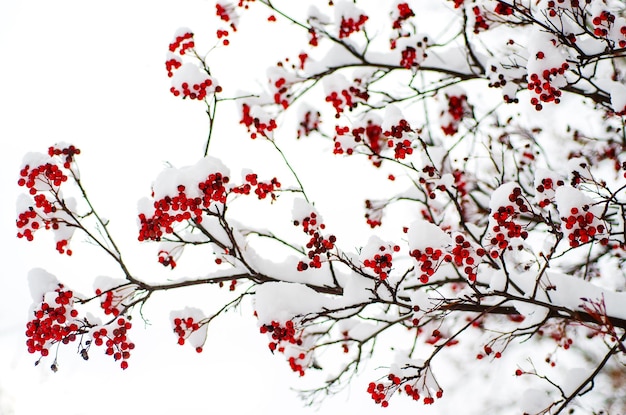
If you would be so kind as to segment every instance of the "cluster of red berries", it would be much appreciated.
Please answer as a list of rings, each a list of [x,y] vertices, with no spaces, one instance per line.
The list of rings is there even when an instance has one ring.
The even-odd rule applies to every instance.
[[[182,66],[182,61],[178,57],[174,55],[170,55],[170,58],[165,62],[167,73],[168,71],[168,77],[173,77],[174,71]]]
[[[43,301],[34,313],[34,319],[30,321],[26,324],[26,333],[27,339],[26,343],[29,354],[39,353],[44,357],[49,354],[49,346],[59,342],[66,344],[76,340],[76,336],[80,331],[80,327],[75,320],[79,313],[73,307],[73,292],[70,290],[66,290],[62,284],[58,284],[58,288],[53,292],[44,295]]]
[[[64,254],[64,253],[69,256],[71,256],[73,252],[72,250],[67,248],[69,241],[65,239],[63,239],[56,242],[56,249],[60,254]]]
[[[44,225],[46,230],[52,229],[57,231],[59,228],[59,220],[55,217],[41,217],[37,210],[31,206],[26,211],[19,213],[16,222],[17,229],[24,229],[17,233],[18,238],[25,238],[29,241],[34,240],[34,232],[41,228],[42,224]],[[52,214],[56,212],[57,208],[54,203],[49,201],[44,194],[38,194],[33,197],[35,203],[35,207],[46,215]],[[61,246],[57,242],[57,250],[63,247],[61,242]]]
[[[534,105],[536,110],[540,111],[543,107],[541,102],[553,102],[556,104],[560,103],[561,90],[553,85],[553,80],[558,76],[562,76],[569,67],[569,63],[565,62],[559,67],[553,67],[549,69],[544,69],[541,75],[534,73],[530,75],[530,80],[528,83],[528,89],[533,92],[536,96],[531,98],[530,103]],[[536,57],[539,61],[545,57],[545,52],[538,51]]]
[[[423,251],[418,249],[411,251],[409,255],[414,258],[420,265],[421,274],[419,278],[421,283],[425,284],[428,283],[430,278],[444,262],[451,263],[453,258],[451,254],[447,253],[438,248],[426,247]]]
[[[276,91],[274,94],[274,102],[282,107],[283,109],[287,109],[289,105],[289,102],[286,95],[289,89],[288,85],[286,85],[286,79],[283,77],[281,77],[273,83],[274,88],[275,86]]]
[[[499,255],[498,251],[502,251],[506,249],[512,250],[511,241],[515,238],[520,238],[524,240],[528,237],[528,233],[519,222],[518,219],[521,213],[530,212],[531,208],[521,191],[520,187],[514,187],[511,193],[509,194],[508,199],[512,204],[500,207],[491,215],[495,222],[491,229],[493,234],[490,240],[491,245],[495,248],[491,253],[492,258],[497,258]]]
[[[32,168],[28,165],[23,167],[20,172],[20,179],[18,179],[18,184],[19,186],[28,188],[31,195],[35,195],[39,190],[37,184],[42,183],[48,186],[47,190],[51,190],[59,187],[62,183],[67,181],[68,177],[58,165],[50,163],[46,163],[39,166]]]
[[[600,37],[604,37],[608,35],[609,31],[615,20],[615,15],[608,11],[604,10],[597,16],[593,17],[592,22],[594,29],[594,35]]]
[[[556,180],[556,182],[551,178],[547,177],[542,179],[540,184],[536,187],[537,193],[538,191],[537,199],[540,199],[537,206],[544,208],[552,203],[554,196],[555,192],[555,188],[562,186],[565,184],[563,180]],[[539,198],[543,196],[543,200]]]
[[[380,404],[384,408],[388,407],[389,403],[388,399],[398,388],[400,384],[401,380],[397,377],[391,374],[389,376],[390,384],[370,382],[368,385],[367,391],[376,404]]]
[[[165,267],[169,266],[172,270],[173,269],[177,266],[177,264],[174,258],[168,251],[162,250],[158,252],[158,262]]]
[[[419,390],[408,383],[404,385],[404,392],[415,401],[419,401],[420,397]]]
[[[244,103],[242,106],[242,119],[240,120],[240,124],[244,124],[250,134],[251,139],[256,139],[259,134],[264,137],[267,137],[267,134],[271,132],[278,127],[274,119],[270,119],[266,121],[262,121],[257,117],[253,117],[251,114],[251,109],[249,105]]]
[[[564,8],[562,5],[566,0],[550,0],[547,4],[547,9],[549,17],[555,17],[559,14],[562,14]],[[580,4],[579,0],[569,0],[571,8],[579,8]],[[585,4],[590,4],[591,0],[585,0]],[[557,8],[557,3],[559,4]]]
[[[266,324],[260,327],[260,333],[263,334],[270,333],[272,340],[268,346],[272,352],[276,350],[283,352],[278,346],[282,342],[298,345],[303,345],[300,336],[296,337],[296,330],[293,321],[287,320],[283,327],[278,321],[272,321],[271,324]]]
[[[316,212],[312,212],[301,221],[296,220],[293,222],[295,227],[302,225],[304,233],[310,236],[310,240],[306,243],[307,253],[309,260],[308,264],[302,261],[298,262],[297,269],[299,271],[303,271],[309,268],[321,268],[322,263],[321,260],[323,255],[328,255],[328,252],[334,248],[336,240],[335,236],[331,235],[326,238],[319,232],[325,229],[325,225],[319,221]]]
[[[616,16],[612,13],[604,9],[598,16],[593,17],[592,22],[594,29],[594,36],[601,37],[605,38],[609,36],[611,31],[614,27],[615,21]],[[620,34],[622,38],[626,37],[626,25],[620,27]],[[618,44],[619,48],[623,48],[626,47],[626,39],[619,39]]]
[[[210,92],[221,92],[221,87],[218,85],[214,85],[214,81],[206,74],[203,75],[199,72],[192,74],[193,82],[186,78],[183,82],[175,79],[172,86],[170,88],[170,92],[176,97],[180,96],[184,99],[191,99],[204,100]],[[180,35],[177,35],[175,39],[169,46],[168,58],[165,63],[166,69],[168,73],[168,77],[173,78],[175,71],[184,66],[181,57],[194,48],[193,34],[190,32],[186,32]],[[189,66],[189,74],[193,72]],[[175,55],[177,52],[179,56]]]
[[[205,181],[199,183],[198,186],[202,193],[202,197],[188,197],[185,193],[185,186],[181,185],[178,186],[178,195],[173,197],[167,196],[159,200],[154,202],[154,214],[148,219],[144,213],[139,214],[139,219],[141,227],[139,233],[138,241],[151,240],[159,241],[164,233],[173,233],[173,223],[193,220],[199,223],[202,221],[202,209],[207,209],[215,202],[222,204],[226,202],[227,191],[225,186],[229,181],[228,177],[216,172],[208,175]]]
[[[216,6],[216,15],[223,21],[229,23],[231,28],[235,31],[237,30],[234,20],[236,20],[230,16],[234,14],[234,9],[232,5],[228,4],[224,5],[217,3]]]
[[[70,178],[63,169],[70,169],[75,156],[80,154],[80,150],[72,145],[63,148],[50,146],[48,150],[48,156],[61,158],[61,166],[51,161],[32,168],[26,164],[20,171],[20,177],[18,181],[18,186],[27,188],[30,195],[33,196],[34,206],[29,206],[27,210],[19,213],[15,224],[19,230],[17,234],[18,238],[24,238],[31,242],[34,238],[34,232],[43,226],[47,229],[59,230],[60,222],[58,218],[50,215],[54,215],[58,209],[56,202],[49,200],[44,192],[50,191],[53,196],[58,197],[58,188]],[[56,242],[56,248],[58,252],[71,255],[71,250],[66,249],[68,241],[64,239]]]
[[[509,5],[502,2],[498,2],[498,3],[495,7],[494,12],[497,14],[507,16],[512,15],[514,11],[513,8]]]
[[[120,312],[119,307],[121,303],[121,296],[114,294],[114,290],[108,290],[104,294],[100,288],[95,290],[96,295],[101,297],[100,307],[104,310],[105,315],[112,315],[115,317],[119,316]]]
[[[470,282],[474,282],[476,279],[476,269],[480,263],[480,259],[487,253],[482,247],[475,248],[464,236],[459,234],[454,237],[455,245],[451,251],[453,263],[464,273]]]
[[[409,3],[400,3],[396,5],[397,9],[397,16],[392,24],[392,29],[401,29],[402,23],[410,18],[415,16],[415,14],[408,4]]]
[[[353,128],[351,132],[355,142],[358,143],[363,142],[368,146],[372,153],[378,155],[382,151],[383,141],[384,140],[382,127],[368,119],[367,125],[359,127]]]
[[[589,209],[589,205],[583,205],[581,209],[573,206],[570,210],[570,215],[566,217],[562,217],[564,232],[567,236],[570,246],[575,247],[590,241],[605,233],[606,227],[600,221]],[[608,238],[603,237],[599,240],[602,245],[608,245]]]
[[[182,346],[185,342],[186,338],[188,338],[190,334],[200,329],[200,323],[195,321],[191,316],[186,318],[176,318],[173,320],[174,324],[174,331],[178,337],[178,344]],[[196,353],[200,353],[204,350],[199,345],[196,349]]]
[[[463,5],[464,1],[465,0],[449,0],[454,2],[454,8],[459,8]]]
[[[401,66],[407,69],[417,68],[428,56],[426,52],[426,48],[428,47],[428,39],[429,38],[425,37],[416,43],[414,47],[410,45],[406,46],[401,52],[400,66]],[[395,49],[396,45],[396,40],[393,40],[391,44],[391,49]]]
[[[294,372],[299,373],[300,376],[304,376],[305,373],[304,370],[306,366],[306,363],[304,367],[303,364],[306,358],[306,354],[302,352],[295,356],[291,356],[288,358],[288,362],[290,366],[290,367]],[[300,364],[299,361],[303,361]]]
[[[310,37],[309,41],[309,45],[316,47],[319,45],[319,38],[318,34],[314,28],[310,28],[308,32]]]
[[[340,39],[349,37],[352,33],[360,31],[367,20],[369,19],[368,16],[361,14],[357,21],[351,17],[347,18],[342,16],[341,23],[339,29],[339,37]]]
[[[392,247],[384,246],[380,246],[379,249],[380,253],[376,253],[373,258],[364,260],[363,263],[364,266],[373,270],[376,275],[383,281],[387,279],[392,268],[393,253],[396,253],[400,251],[400,247],[396,245]]]
[[[374,201],[367,199],[369,200],[365,200],[365,207],[366,211],[365,216],[367,224],[373,229],[374,228],[381,225],[382,223],[383,210],[386,205],[385,201]]]
[[[128,360],[131,354],[130,351],[134,349],[136,345],[128,340],[127,333],[132,327],[132,323],[121,316],[114,321],[115,327],[111,330],[103,327],[93,332],[94,344],[97,346],[105,345],[106,349],[105,351],[106,355],[113,356],[114,360],[117,361],[121,360],[120,366],[123,370],[128,368]]]
[[[298,346],[302,346],[302,331],[298,333],[292,320],[288,320],[283,327],[278,321],[272,321],[271,324],[266,324],[260,327],[260,333],[265,334],[270,334],[272,341],[267,345],[272,352],[277,351],[281,353],[285,353],[285,346],[280,343]],[[307,365],[306,359],[307,355],[303,352],[300,352],[296,355],[288,356],[288,362],[292,370],[302,376],[306,373],[304,371]]]
[[[272,200],[276,200],[276,196],[275,191],[281,188],[281,184],[277,178],[273,178],[268,182],[259,182],[256,174],[250,173],[245,176],[245,181],[248,182],[240,186],[232,188],[232,193],[239,194],[249,195],[253,186],[257,186],[254,192],[260,200],[265,198],[269,195]]]
[[[187,32],[183,34],[176,36],[175,40],[169,45],[169,51],[173,53],[177,52],[181,55],[185,55],[186,51],[193,49],[195,45],[193,38],[194,34],[190,32]]]
[[[448,103],[446,110],[442,114],[443,117],[445,114],[445,119],[449,121],[447,125],[442,125],[442,129],[445,135],[455,135],[458,131],[458,127],[464,116],[471,112],[467,100],[467,96],[463,94],[464,95],[446,95]]]
[[[389,374],[387,378],[389,382],[382,383],[370,382],[368,385],[367,391],[376,404],[380,404],[384,408],[389,406],[389,398],[398,390],[403,391],[415,401],[419,401],[420,397],[419,391],[415,384],[413,385],[405,382],[408,382],[393,374]],[[423,403],[427,405],[434,403],[435,398],[430,393],[427,389],[427,394],[423,399]],[[438,399],[442,398],[444,390],[438,389],[435,395]],[[404,387],[400,389],[401,384],[404,383]]]
[[[72,144],[67,147],[63,148],[58,148],[51,146],[48,150],[48,154],[50,157],[59,156],[62,158],[63,164],[63,168],[70,169],[71,164],[74,160],[74,155],[78,155],[82,152]]]
[[[474,33],[478,34],[481,31],[490,29],[489,28],[489,24],[488,24],[486,19],[483,15],[480,7],[479,6],[475,6],[471,9],[474,15]]]
[[[354,150],[350,147],[344,150],[342,144],[342,140],[345,135],[349,134],[350,129],[347,125],[342,127],[337,125],[335,127],[336,134],[333,139],[334,141],[334,145],[333,154],[343,154],[352,155]]]
[[[502,353],[499,351],[494,352],[491,346],[487,345],[484,345],[483,349],[484,353],[481,353],[483,352],[477,354],[476,357],[478,360],[482,360],[485,356],[489,356],[493,354],[494,359],[498,359],[502,357]]]
[[[26,211],[19,213],[16,223],[17,228],[21,229],[25,227],[30,224],[32,229],[28,228],[18,232],[17,235],[18,238],[25,238],[29,241],[32,241],[34,238],[34,233],[40,226],[40,222],[36,220],[37,214],[34,209],[30,209]],[[31,222],[34,218],[35,220]]]
[[[304,115],[303,119],[300,121],[299,126],[297,132],[297,138],[301,138],[303,136],[307,136],[314,131],[318,131],[321,120],[320,119],[321,115],[319,111],[314,112],[312,111],[307,111]]]
[[[176,97],[180,96],[184,99],[188,98],[191,99],[204,100],[209,93],[212,92],[209,88],[213,85],[213,81],[209,78],[205,78],[202,82],[191,85],[187,82],[183,82],[180,89],[173,86],[170,88],[170,92]],[[218,86],[214,88],[216,92],[220,92],[222,87]]]
[[[325,99],[326,102],[330,102],[334,107],[336,112],[335,117],[338,118],[345,108],[352,109],[357,107],[359,100],[365,102],[368,100],[369,96],[367,90],[360,87],[361,80],[355,78],[354,84],[347,89],[344,89],[339,92],[332,91]]]

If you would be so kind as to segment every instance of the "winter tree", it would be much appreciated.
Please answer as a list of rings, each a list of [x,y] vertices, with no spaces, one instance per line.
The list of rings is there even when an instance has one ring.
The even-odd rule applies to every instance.
[[[623,413],[626,409],[626,286],[624,257],[626,248],[626,4],[609,0],[298,1],[241,0],[214,4],[219,25],[212,39],[194,39],[193,28],[181,28],[165,48],[165,72],[171,80],[172,99],[186,100],[190,111],[206,111],[209,130],[198,132],[187,166],[171,166],[160,172],[138,201],[136,243],[153,247],[155,263],[169,270],[168,277],[150,279],[130,268],[107,218],[107,206],[95,206],[88,195],[101,191],[80,180],[79,164],[92,158],[71,143],[52,143],[47,151],[25,155],[18,183],[24,190],[17,203],[17,237],[29,242],[50,231],[59,254],[72,256],[72,246],[84,239],[99,248],[104,260],[116,262],[117,274],[104,277],[89,268],[83,272],[94,281],[93,292],[77,294],[62,278],[36,268],[27,276],[34,301],[26,328],[26,347],[36,360],[57,371],[57,350],[71,345],[84,360],[97,353],[107,355],[123,369],[131,365],[135,347],[132,327],[154,295],[198,287],[221,292],[222,303],[199,303],[171,311],[172,341],[201,353],[212,321],[228,311],[249,303],[271,353],[281,357],[297,377],[320,377],[317,386],[300,392],[308,405],[343,389],[369,365],[378,367],[366,391],[352,391],[385,408],[404,398],[428,405],[474,399],[494,413]],[[246,43],[237,40],[246,27],[269,37],[264,53],[277,59],[274,66],[258,69],[252,61],[246,71],[258,80],[258,89],[245,91],[215,75],[230,63],[212,57],[222,50],[246,54]],[[230,139],[217,128],[230,121],[227,112],[238,114],[229,134],[249,136],[248,146],[271,148],[275,157],[267,164],[277,175],[265,177],[254,171],[231,172],[210,143]],[[360,208],[335,221],[324,220],[354,195],[353,188],[365,189]],[[318,172],[344,165],[336,174],[343,191],[325,192]],[[465,385],[487,378],[506,388],[469,392]],[[366,229],[369,235],[356,245],[344,242],[355,229]],[[180,271],[186,260],[203,266],[200,277]],[[214,45],[201,49],[195,42]]]

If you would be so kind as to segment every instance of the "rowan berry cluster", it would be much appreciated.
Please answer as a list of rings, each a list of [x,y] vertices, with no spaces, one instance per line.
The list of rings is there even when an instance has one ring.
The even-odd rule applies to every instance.
[[[172,86],[169,91],[176,97],[181,96],[184,100],[185,98],[201,100],[205,99],[210,92],[212,92],[209,88],[213,85],[213,81],[207,77],[207,78],[200,82],[191,84],[187,82],[182,82],[179,88]],[[219,87],[216,87],[215,90],[218,91]]]
[[[502,357],[502,352],[498,351],[494,352],[493,348],[489,345],[484,345],[483,348],[483,352],[478,353],[476,356],[476,360],[481,360],[487,356],[491,356],[493,353],[493,358],[498,359]]]
[[[398,386],[400,383],[400,379],[392,375],[389,376],[394,378],[389,385],[389,383],[382,383],[370,382],[368,385],[367,391],[371,396],[375,403],[381,405],[381,407],[388,407],[389,403],[389,399],[398,388]],[[393,382],[397,379],[398,383]]]
[[[405,159],[407,155],[413,154],[412,141],[405,137],[405,133],[413,132],[407,120],[401,119],[397,125],[391,126],[389,130],[383,132],[384,137],[388,138],[386,147],[394,149],[394,157],[397,159]]]
[[[479,6],[473,6],[472,10],[474,17],[474,33],[478,34],[480,32],[489,29],[489,25]],[[462,5],[462,0],[461,3]]]
[[[151,240],[159,241],[164,233],[172,233],[174,223],[192,220],[198,222],[202,222],[202,217],[203,209],[207,209],[213,204],[218,203],[223,204],[226,202],[227,190],[225,186],[230,182],[228,177],[216,172],[208,175],[205,181],[199,183],[198,188],[201,192],[201,197],[190,197],[185,194],[185,186],[181,185],[178,186],[178,195],[172,197],[168,196],[154,202],[154,212],[151,217],[147,217],[144,213],[139,214],[140,228],[138,241]]]
[[[369,19],[368,16],[362,14],[356,19],[349,17],[342,17],[339,29],[339,39],[347,38],[352,34],[361,30],[366,21]]]
[[[34,232],[42,228],[56,231],[61,229],[62,224],[66,223],[72,219],[64,212],[66,203],[71,205],[71,199],[63,201],[60,195],[60,186],[69,180],[68,171],[70,169],[76,155],[80,154],[80,150],[71,144],[57,147],[49,147],[48,152],[49,159],[42,155],[36,168],[26,164],[20,171],[20,177],[18,181],[18,186],[27,188],[32,200],[31,204],[22,212],[18,213],[16,223],[18,238],[24,238],[31,242],[34,238]],[[72,251],[67,249],[68,241],[74,230],[64,226],[65,233],[57,235],[56,250],[62,254],[72,255]],[[52,200],[47,198],[51,196]]]
[[[174,331],[178,337],[178,344],[182,346],[190,335],[192,333],[200,329],[201,325],[191,317],[185,318],[174,318],[173,322],[174,324]],[[200,353],[204,350],[199,345],[196,349],[196,353]]]
[[[594,29],[594,35],[599,37],[603,37],[607,36],[611,27],[615,21],[615,15],[608,11],[604,10],[597,16],[593,17],[592,22]]]
[[[62,160],[64,169],[70,169],[71,164],[74,160],[74,155],[78,155],[82,152],[72,144],[67,147],[61,148],[53,147],[55,146],[50,146],[48,150],[48,154],[50,157],[59,156]]]
[[[459,95],[450,95],[446,94],[447,103],[447,107],[441,114],[442,119],[444,120],[441,127],[445,135],[453,135],[457,133],[459,125],[462,120],[466,115],[471,114],[471,110],[467,102],[467,97],[465,94]]]
[[[187,31],[175,36],[174,41],[170,43],[169,48],[170,53],[177,53],[184,56],[187,51],[193,49],[195,45],[193,38],[194,34],[189,31]]]
[[[392,25],[393,29],[401,29],[404,22],[410,18],[415,16],[415,14],[408,4],[409,3],[400,3],[396,6],[397,10],[394,9],[392,13],[394,18]]]
[[[430,247],[428,247],[423,250],[415,249],[411,251],[409,255],[414,258],[419,264],[421,273],[419,277],[421,283],[425,284],[428,283],[430,278],[444,262],[448,263],[452,262],[452,255],[443,251],[442,249]]]
[[[121,304],[123,297],[120,292],[116,292],[113,290],[108,290],[104,292],[99,288],[95,290],[95,294],[100,297],[100,306],[104,311],[105,315],[111,315],[115,317],[119,316],[121,312],[122,304]]]
[[[260,333],[265,334],[269,334],[272,340],[268,345],[269,348],[272,352],[277,351],[281,353],[286,353],[286,345],[302,346],[302,331],[297,331],[293,321],[289,320],[282,326],[278,321],[272,321],[271,324],[266,324],[260,327]],[[302,377],[305,373],[305,369],[308,365],[306,353],[298,350],[297,354],[291,354],[287,359],[291,369]]]
[[[253,187],[256,186],[254,192],[260,200],[266,198],[269,194],[272,200],[277,199],[274,192],[280,189],[281,185],[275,177],[268,182],[259,182],[255,173],[250,173],[245,175],[245,181],[248,183],[232,188],[232,193],[239,194],[249,195]]]
[[[428,56],[426,50],[428,46],[428,37],[424,37],[417,41],[413,44],[407,44],[408,38],[403,39],[402,45],[404,46],[401,52],[399,65],[407,69],[417,69]],[[400,41],[392,38],[391,45],[391,49],[395,49]]]
[[[168,73],[168,77],[173,77],[174,73],[174,71],[182,66],[182,60],[177,56],[171,53],[169,53],[167,57],[167,59],[165,63],[167,72]]]
[[[240,120],[240,124],[244,124],[250,134],[250,138],[255,139],[259,135],[265,137],[277,128],[276,121],[272,118],[268,118],[267,120],[263,120],[259,117],[252,116],[251,112],[251,108],[248,104],[244,103],[242,106],[242,119]]]
[[[235,11],[234,7],[230,4],[222,4],[216,3],[216,15],[223,21],[229,24],[233,31],[237,31],[236,24],[237,16],[235,15]]]
[[[370,382],[368,385],[367,391],[376,404],[380,404],[384,408],[389,406],[389,399],[396,391],[400,392],[404,392],[415,401],[420,401],[420,392],[417,386],[418,378],[411,385],[406,378],[403,379],[393,374],[389,374],[386,382]],[[434,397],[427,388],[422,402],[426,405],[434,403],[435,397],[439,399],[443,397],[443,390],[438,389]]]
[[[162,250],[158,252],[158,262],[165,267],[169,266],[172,270],[173,269],[175,268],[177,264],[174,258],[168,251]]]
[[[562,14],[567,7],[565,4],[565,0],[550,0],[547,4],[547,9],[549,17],[555,17]],[[579,8],[580,4],[579,0],[569,0],[569,4],[571,8]],[[592,0],[585,0],[585,3],[589,4]]]
[[[562,227],[571,247],[575,247],[589,242],[595,239],[599,239],[602,245],[608,245],[608,239],[605,235],[606,228],[602,221],[591,212],[589,205],[583,205],[580,209],[577,207],[571,207],[569,216],[561,218],[562,222]]]
[[[289,105],[289,102],[286,95],[289,89],[286,79],[283,77],[281,77],[274,82],[273,81],[273,85],[276,91],[274,94],[274,102],[282,107],[283,109],[287,109]]]
[[[511,15],[512,15],[514,11],[512,7],[509,5],[501,2],[497,2],[499,3],[495,6],[494,12],[497,14],[506,16]]]
[[[379,252],[374,255],[373,258],[363,260],[363,265],[367,268],[372,269],[377,276],[383,281],[387,279],[392,268],[393,264],[392,265],[393,253],[400,252],[400,247],[396,245],[392,247],[381,245],[379,248]]]
[[[113,357],[115,361],[121,360],[120,366],[123,370],[128,368],[128,360],[132,354],[129,352],[135,348],[134,343],[130,342],[127,336],[127,332],[132,328],[132,323],[123,317],[119,317],[112,323],[112,327],[103,327],[93,332],[92,334],[95,346],[100,346],[104,345],[106,347],[105,354]]]
[[[539,111],[543,108],[542,103],[552,102],[556,104],[560,103],[561,91],[555,84],[559,82],[558,78],[562,77],[569,66],[568,62],[563,62],[560,67],[545,68],[541,74],[535,73],[530,74],[530,79],[527,88],[536,95],[530,99],[531,104],[535,106],[535,109]],[[545,58],[545,52],[539,51],[536,55],[536,59],[541,60]]]
[[[61,184],[67,181],[68,177],[58,165],[49,162],[32,168],[28,165],[23,167],[20,172],[20,178],[17,183],[21,187],[26,187],[31,195],[37,194],[37,192],[47,190],[54,190],[59,188]],[[43,189],[39,186],[44,185]]]
[[[182,59],[189,51],[193,51],[195,44],[193,40],[193,34],[187,29],[180,29],[175,36],[174,40],[169,46],[169,50],[165,64],[168,75],[173,80],[169,91],[176,97],[180,96],[184,99],[188,98],[191,99],[204,100],[208,94],[221,91],[221,87],[206,73],[201,71],[198,66],[191,63],[183,63]]]
[[[553,202],[556,188],[565,185],[564,181],[559,179],[555,180],[549,177],[546,177],[541,179],[540,183],[536,187],[537,194],[536,195],[537,203],[539,207],[544,208],[548,206]]]
[[[362,80],[357,78],[353,80],[353,84],[349,87],[338,92],[332,91],[325,99],[326,102],[330,102],[333,106],[336,112],[335,117],[339,118],[340,114],[347,108],[349,110],[356,108],[359,102],[366,102],[369,98],[369,93],[363,84],[362,86]]]
[[[34,312],[34,318],[26,324],[26,335],[27,339],[26,343],[28,351],[30,354],[40,353],[43,358],[49,354],[49,347],[60,342],[64,344],[75,341],[84,324],[77,320],[78,315],[78,311],[73,308],[73,292],[64,288],[63,284],[58,284],[58,288],[51,292],[44,294],[42,302]]]
[[[462,235],[459,234],[454,237],[455,244],[451,250],[452,259],[457,268],[463,272],[470,282],[475,282],[476,278],[476,270],[482,258],[487,252],[481,247],[475,248],[473,244]]]
[[[307,253],[309,260],[308,264],[302,261],[298,262],[297,269],[299,271],[303,271],[309,268],[321,268],[322,262],[322,255],[328,255],[328,252],[334,248],[336,240],[335,236],[331,235],[326,238],[319,232],[325,229],[325,225],[318,220],[318,216],[315,212],[311,212],[308,216],[304,217],[302,221],[294,220],[294,226],[302,226],[304,233],[310,236],[310,240],[306,243]]]
[[[319,111],[306,111],[302,119],[299,124],[297,132],[297,138],[301,138],[303,136],[307,136],[314,131],[318,131],[320,126],[321,118],[320,120],[321,115]]]
[[[386,205],[386,200],[379,201],[371,200],[367,199],[369,200],[365,200],[365,206],[366,212],[365,216],[367,224],[372,228],[374,228],[381,225],[382,223],[383,210]]]
[[[522,245],[511,243],[515,240],[524,240],[528,237],[528,233],[518,219],[522,213],[532,213],[532,208],[522,193],[520,187],[514,187],[508,196],[508,200],[511,204],[500,206],[492,213],[491,218],[493,219],[490,231],[489,242],[494,248],[490,254],[493,258],[497,258],[504,249],[512,250],[516,244],[519,250]]]

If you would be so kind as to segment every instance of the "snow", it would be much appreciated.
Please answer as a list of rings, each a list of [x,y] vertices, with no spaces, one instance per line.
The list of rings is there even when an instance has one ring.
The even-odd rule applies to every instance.
[[[34,268],[29,272],[27,277],[28,281],[28,284],[33,301],[38,304],[42,301],[44,296],[46,293],[55,291],[58,287],[59,282],[55,276],[41,268]]]
[[[229,169],[219,160],[211,156],[208,156],[199,160],[196,164],[180,168],[170,167],[162,171],[158,176],[153,185],[154,199],[159,200],[165,198],[166,196],[173,197],[179,194],[178,186],[181,185],[185,186],[185,193],[189,198],[201,197],[202,193],[198,186],[199,182],[204,182],[210,174],[216,173],[220,173],[224,176],[229,176]],[[142,212],[146,207],[146,203],[142,201],[139,208]]]
[[[254,307],[259,319],[259,325],[268,324],[274,321],[282,323],[297,316],[303,316],[307,314],[322,310],[328,303],[327,297],[304,285],[284,282],[267,282],[259,285],[255,287]]]
[[[423,252],[427,247],[440,248],[448,247],[452,245],[452,241],[451,237],[435,224],[422,220],[417,220],[410,225],[408,233],[409,247],[410,251],[417,249]]]

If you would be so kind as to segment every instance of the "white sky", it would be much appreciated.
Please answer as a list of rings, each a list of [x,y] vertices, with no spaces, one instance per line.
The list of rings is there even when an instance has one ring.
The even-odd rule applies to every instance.
[[[126,372],[94,347],[90,362],[84,362],[69,349],[62,354],[58,374],[48,371],[49,360],[34,368],[35,357],[26,352],[24,330],[30,302],[25,273],[32,267],[44,267],[63,280],[67,278],[86,291],[94,276],[107,272],[110,263],[90,261],[90,247],[79,247],[80,239],[73,241],[74,257],[68,259],[55,254],[51,239],[42,233],[30,244],[15,238],[15,197],[18,192],[16,180],[23,153],[30,151],[44,151],[56,141],[71,141],[84,151],[79,161],[82,177],[96,205],[103,206],[102,213],[113,217],[112,229],[115,234],[127,235],[122,247],[136,249],[135,202],[147,194],[150,183],[167,161],[177,165],[193,164],[200,157],[207,123],[201,103],[184,102],[171,97],[163,60],[174,30],[183,25],[194,29],[197,43],[206,45],[213,35],[213,1],[52,1],[0,1],[0,83],[0,135],[3,144],[0,165],[5,200],[0,209],[3,256],[6,266],[0,277],[0,415],[41,413],[92,414],[129,413],[171,414],[176,413],[310,413],[289,389],[296,377],[281,356],[272,357],[267,348],[267,338],[258,334],[255,322],[248,314],[218,321],[209,328],[209,340],[202,355],[178,346],[169,326],[159,319],[170,311],[146,308],[153,325],[144,331],[138,318],[131,336],[137,347]],[[361,377],[351,392],[329,400],[320,413],[379,413],[364,389],[371,378]],[[242,143],[250,143],[246,136],[214,139],[212,151],[228,159],[234,173],[240,158],[248,160],[259,148],[245,148],[234,154]],[[427,410],[401,398],[393,400],[393,409]],[[237,56],[252,65],[254,75],[261,76],[265,70],[247,53]],[[257,158],[250,162],[262,170],[264,160]],[[242,79],[250,79],[251,74],[241,72]],[[144,251],[136,250],[139,259]]]

